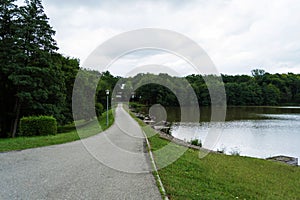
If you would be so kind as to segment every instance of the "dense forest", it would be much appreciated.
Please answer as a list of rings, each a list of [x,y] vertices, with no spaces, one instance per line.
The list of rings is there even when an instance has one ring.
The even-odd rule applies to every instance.
[[[55,32],[49,24],[49,20],[44,11],[41,0],[26,0],[24,6],[17,6],[14,0],[1,0],[0,13],[0,98],[0,137],[14,137],[17,133],[19,121],[22,116],[45,115],[50,115],[55,117],[60,125],[66,124],[73,121],[72,110],[72,94],[74,81],[79,70],[79,60],[64,56],[56,52],[58,48],[55,40],[53,39]],[[95,76],[103,76],[101,85],[97,90],[99,94],[104,93],[105,89],[111,89],[114,83],[102,83],[106,81],[115,81],[116,78],[107,73],[102,74],[91,71],[85,70],[87,75],[92,74]],[[104,100],[99,96],[98,111],[101,112],[102,104]],[[84,82],[88,87],[89,81]],[[101,92],[101,86],[105,87]],[[85,116],[81,118],[89,118]]]
[[[63,56],[57,52],[58,48],[56,42],[53,38],[55,34],[44,11],[41,0],[26,0],[24,6],[17,6],[14,0],[1,0],[0,16],[0,137],[17,137],[20,118],[24,116],[47,115],[54,116],[60,126],[73,122],[72,107],[72,98],[74,82],[79,71],[83,73],[77,79],[80,83],[82,91],[88,91],[93,85],[97,83],[96,96],[96,102],[93,108],[87,108],[85,112],[81,112],[77,119],[90,120],[92,116],[89,110],[94,109],[99,116],[103,111],[103,105],[106,105],[106,89],[115,92],[109,94],[122,94],[121,100],[128,99],[148,105],[159,103],[165,106],[178,106],[180,97],[185,106],[192,104],[189,87],[195,92],[197,102],[201,106],[207,106],[211,105],[210,92],[217,94],[225,87],[226,93],[226,100],[228,105],[300,105],[300,75],[291,73],[285,74],[271,74],[259,69],[252,71],[252,76],[244,75],[223,75],[219,77],[211,75],[191,75],[184,77],[172,77],[167,74],[139,74],[134,77],[124,78],[112,76],[108,71],[103,73],[80,68],[78,59]],[[82,106],[88,101],[84,92],[79,94]],[[214,91],[208,91],[208,84]]]

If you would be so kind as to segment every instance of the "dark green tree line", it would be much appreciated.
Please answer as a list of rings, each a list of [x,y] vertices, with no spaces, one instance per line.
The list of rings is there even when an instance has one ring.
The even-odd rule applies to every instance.
[[[210,75],[203,76],[199,75],[190,75],[186,77],[178,78],[180,77],[172,77],[165,74],[155,75],[151,75],[150,79],[166,81],[172,80],[173,89],[171,90],[161,85],[153,84],[144,85],[136,90],[136,94],[142,98],[136,98],[133,100],[149,105],[159,103],[165,106],[178,106],[178,101],[174,92],[174,91],[181,92],[188,98],[189,96],[185,86],[181,84],[180,79],[186,79],[193,89],[197,97],[200,106],[207,106],[211,105],[211,94],[216,95],[221,87],[225,86],[227,105],[240,106],[259,106],[266,105],[264,106],[283,105],[300,105],[300,75],[291,73],[285,74],[271,74],[258,69],[252,71],[252,76],[244,75],[222,75],[223,84],[220,78]],[[139,84],[135,82],[142,82],[143,75],[140,74],[133,78],[128,78],[127,81],[133,81],[129,84]],[[210,92],[208,88],[212,88]]]

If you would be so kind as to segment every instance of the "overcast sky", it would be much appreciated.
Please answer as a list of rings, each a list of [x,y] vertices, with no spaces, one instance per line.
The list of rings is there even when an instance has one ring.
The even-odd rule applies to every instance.
[[[272,73],[285,73],[289,72],[300,73],[300,0],[280,0],[276,1],[252,0],[247,1],[241,0],[201,0],[197,1],[169,0],[157,1],[119,0],[44,0],[43,5],[53,27],[56,32],[56,39],[61,53],[68,56],[79,58],[82,63],[93,50],[99,45],[112,37],[124,32],[142,28],[158,28],[172,30],[185,35],[196,42],[205,50],[212,60],[220,73],[229,74],[250,74],[251,69],[260,68]],[[139,66],[155,64],[171,66],[184,76],[190,72],[184,68],[186,64],[182,59],[165,52],[146,52],[133,55],[127,55],[116,61],[112,70],[114,74],[122,75],[128,71],[130,66]]]

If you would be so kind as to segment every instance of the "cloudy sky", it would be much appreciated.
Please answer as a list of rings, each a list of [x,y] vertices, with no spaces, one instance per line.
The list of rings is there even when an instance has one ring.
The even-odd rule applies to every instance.
[[[157,28],[175,31],[188,37],[197,43],[205,50],[214,63],[220,73],[229,74],[250,74],[251,70],[257,68],[264,69],[271,73],[284,73],[289,72],[300,73],[300,0],[276,0],[272,1],[258,0],[210,0],[190,0],[186,1],[178,0],[147,0],[143,1],[129,0],[43,0],[43,5],[53,27],[56,31],[55,39],[57,40],[61,53],[68,56],[79,58],[82,63],[96,47],[111,38],[124,32],[144,28]],[[131,66],[141,66],[154,64],[170,66],[183,75],[191,73],[187,68],[187,63],[177,56],[161,51],[143,51],[121,57],[114,63],[111,71],[115,74],[121,75],[129,71]]]

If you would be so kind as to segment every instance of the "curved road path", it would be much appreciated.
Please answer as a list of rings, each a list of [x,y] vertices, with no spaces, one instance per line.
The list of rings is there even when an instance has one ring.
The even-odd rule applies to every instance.
[[[124,111],[120,104],[116,110],[115,123],[111,128],[104,132],[95,136],[83,140],[65,144],[5,153],[0,153],[0,200],[13,199],[134,199],[138,200],[145,199],[162,199],[151,171],[151,166],[148,155],[145,151],[145,140],[141,130],[137,123]]]

